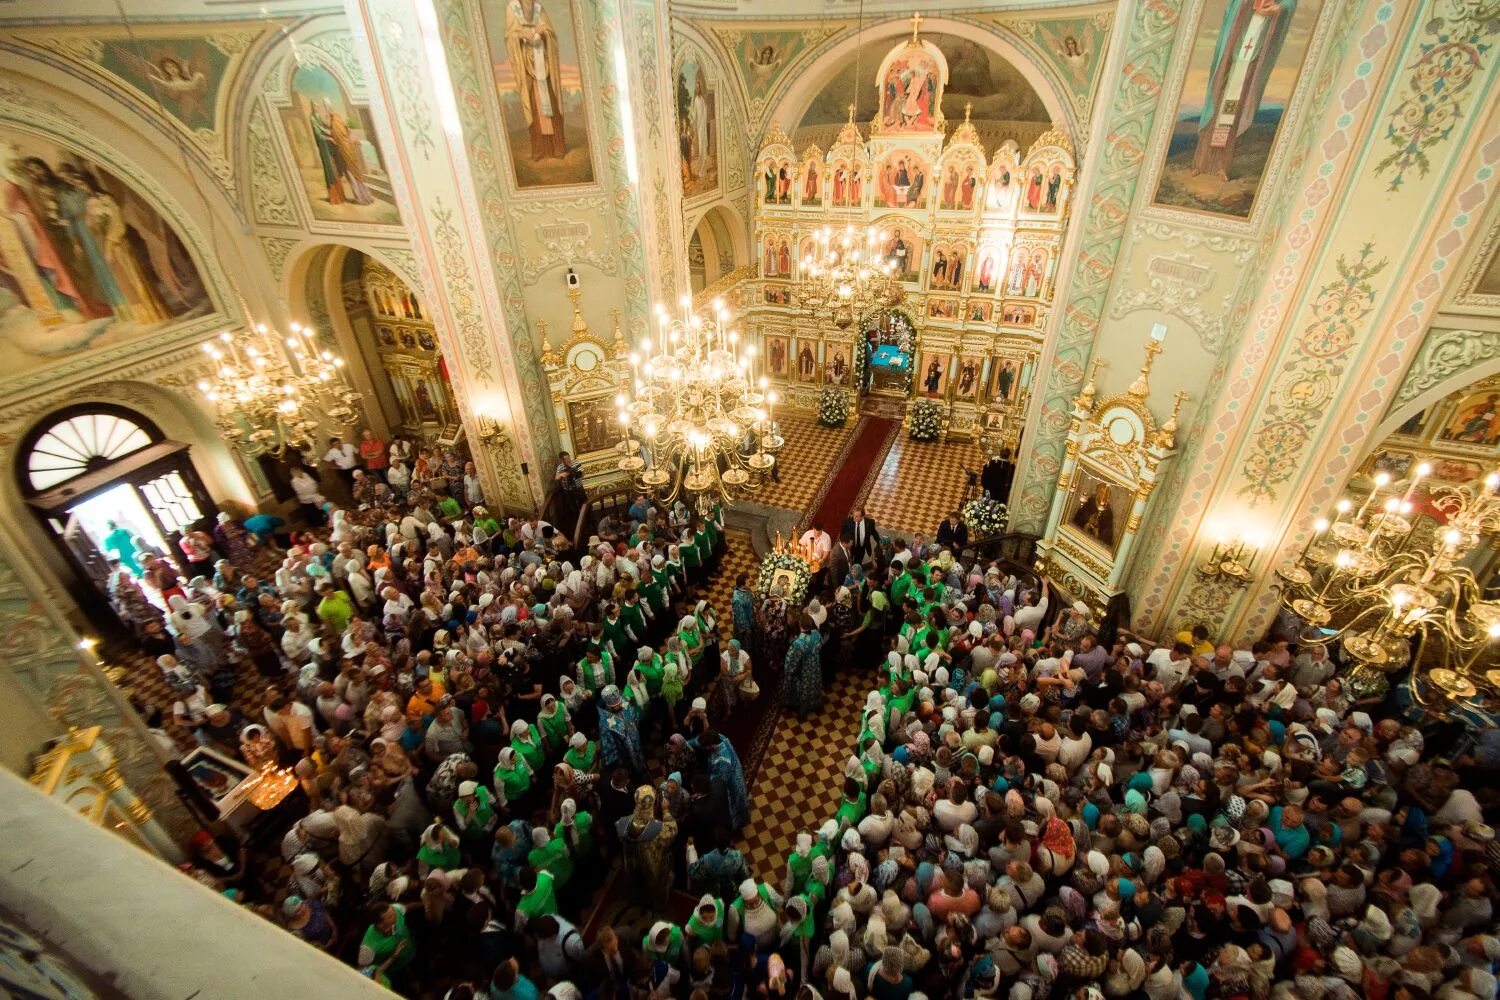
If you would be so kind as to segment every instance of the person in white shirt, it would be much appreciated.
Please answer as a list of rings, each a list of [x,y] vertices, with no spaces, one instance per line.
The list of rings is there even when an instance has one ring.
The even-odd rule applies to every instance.
[[[1190,667],[1191,650],[1184,644],[1179,643],[1171,646],[1159,646],[1153,650],[1146,659],[1146,663],[1155,669],[1157,679],[1169,694],[1173,693],[1179,688],[1186,677]]]
[[[352,442],[345,442],[336,436],[330,436],[329,447],[322,460],[330,465],[344,481],[346,486],[352,490],[354,479],[354,471],[359,467],[359,455],[357,447]]]
[[[393,587],[387,587],[382,592],[382,597],[386,600],[382,609],[382,621],[392,615],[396,615],[403,624],[408,623],[414,603],[410,597]]]
[[[1017,631],[1030,629],[1035,634],[1046,617],[1049,601],[1049,584],[1045,578],[1042,582],[1042,589],[1040,597],[1034,605],[1017,608],[1013,616]]]
[[[271,731],[283,745],[301,752],[304,756],[311,752],[318,731],[312,711],[305,705],[276,693],[270,699],[263,711],[263,718]]]
[[[326,522],[322,508],[325,501],[316,478],[304,467],[298,466],[293,468],[290,477],[290,484],[304,516],[312,527],[321,527]]]
[[[285,630],[282,639],[282,650],[287,659],[299,667],[307,662],[311,656],[310,644],[312,637],[311,631],[304,627],[302,619],[296,616],[285,618],[284,625]]]
[[[832,536],[820,526],[815,525],[804,532],[798,543],[813,556],[820,564],[826,562],[832,550],[833,542]]]

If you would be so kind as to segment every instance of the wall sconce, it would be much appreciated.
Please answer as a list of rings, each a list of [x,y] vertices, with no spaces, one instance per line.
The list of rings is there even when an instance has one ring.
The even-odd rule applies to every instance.
[[[1231,539],[1221,532],[1216,537],[1213,549],[1207,561],[1197,568],[1198,575],[1208,579],[1226,579],[1238,586],[1248,586],[1253,574],[1252,569],[1255,558],[1268,540],[1263,532],[1246,531]]]
[[[500,426],[493,416],[482,412],[476,413],[478,436],[482,443],[488,445],[494,442],[501,435],[502,431]]]

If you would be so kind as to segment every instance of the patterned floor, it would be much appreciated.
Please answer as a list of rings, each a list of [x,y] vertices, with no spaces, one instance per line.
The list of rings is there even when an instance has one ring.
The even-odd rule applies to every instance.
[[[782,711],[761,760],[760,770],[750,790],[752,819],[744,831],[741,849],[756,877],[779,885],[785,874],[785,861],[799,832],[812,831],[832,816],[837,807],[843,765],[854,750],[860,708],[870,687],[871,676],[850,670],[825,683],[823,709],[803,721],[790,712]]]
[[[755,554],[750,533],[741,529],[725,528],[725,537],[727,548],[707,588],[710,602],[718,614],[719,630],[722,638],[727,639],[732,636],[732,596],[737,575],[746,574],[753,589],[758,574],[759,560]]]
[[[808,512],[821,487],[830,475],[836,460],[848,443],[857,421],[851,420],[843,428],[828,428],[819,425],[814,416],[788,413],[780,416],[778,421],[786,443],[778,456],[780,483],[769,481],[749,497],[753,502],[801,512]]]
[[[882,532],[893,531],[908,536],[919,530],[930,538],[945,515],[961,503],[966,480],[964,465],[978,473],[986,460],[977,442],[919,442],[911,440],[903,430],[890,448],[864,502],[868,514],[874,518]]]

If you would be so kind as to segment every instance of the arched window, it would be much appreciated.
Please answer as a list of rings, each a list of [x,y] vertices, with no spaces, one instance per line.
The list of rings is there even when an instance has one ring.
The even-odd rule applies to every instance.
[[[26,484],[30,493],[38,493],[125,457],[162,439],[160,431],[141,416],[123,408],[94,405],[63,411],[50,423],[33,431],[21,453]]]

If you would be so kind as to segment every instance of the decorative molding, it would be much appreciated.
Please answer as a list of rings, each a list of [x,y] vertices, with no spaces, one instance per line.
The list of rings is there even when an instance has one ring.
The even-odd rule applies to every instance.
[[[348,84],[354,89],[363,90],[367,87],[362,61],[355,50],[353,36],[348,30],[340,29],[317,34],[299,42],[302,47],[319,52],[336,63],[345,71]]]
[[[1480,242],[1469,266],[1458,285],[1458,293],[1453,300],[1453,305],[1468,309],[1476,309],[1488,312],[1500,312],[1500,293],[1483,293],[1478,290],[1478,285],[1489,265],[1500,251],[1500,218],[1496,218]]]
[[[1248,499],[1250,507],[1275,501],[1278,487],[1288,481],[1305,461],[1315,428],[1337,396],[1339,382],[1361,329],[1358,324],[1373,311],[1376,291],[1370,280],[1388,266],[1388,258],[1373,259],[1374,246],[1366,243],[1352,262],[1341,253],[1334,263],[1339,276],[1321,287],[1312,308],[1314,319],[1298,337],[1297,354],[1306,361],[1284,366],[1271,390],[1271,397],[1242,470],[1244,482],[1236,494]]]
[[[1403,405],[1484,362],[1500,358],[1500,332],[1431,328],[1386,410],[1387,415]]]
[[[263,102],[257,99],[253,104],[247,131],[247,142],[250,164],[251,211],[254,223],[266,225],[295,227],[302,225],[294,201],[288,194],[288,178],[279,164],[268,115]]]
[[[1389,191],[1399,191],[1410,169],[1424,177],[1432,167],[1426,151],[1447,140],[1464,114],[1461,99],[1483,69],[1483,59],[1490,52],[1500,8],[1496,0],[1438,0],[1424,23],[1419,59],[1411,66],[1401,102],[1389,115],[1385,138],[1396,149],[1374,167],[1376,176],[1393,167]]]
[[[434,135],[436,129],[427,100],[420,61],[405,36],[405,31],[400,23],[392,18],[382,26],[386,37],[385,49],[389,54],[395,92],[395,109],[407,131],[407,144],[425,160],[430,160],[436,149]]]
[[[1147,286],[1124,289],[1116,294],[1109,314],[1112,319],[1120,319],[1132,312],[1145,309],[1161,311],[1181,318],[1191,327],[1205,353],[1216,358],[1229,338],[1228,322],[1235,292],[1224,293],[1216,304],[1201,305],[1198,298],[1213,283],[1215,272],[1185,252],[1153,255],[1146,264]]]
[[[421,292],[423,285],[420,268],[415,252],[408,247],[382,247],[379,252],[381,257],[390,268],[402,278],[410,289]]]
[[[289,239],[261,236],[259,241],[275,278],[279,281],[283,278],[286,262],[292,251],[302,241],[295,239]]]
[[[614,276],[619,273],[618,258],[607,250],[601,234],[582,219],[603,217],[609,209],[604,197],[593,195],[583,196],[546,202],[528,201],[512,202],[508,207],[509,218],[515,232],[529,236],[527,252],[520,255],[518,262],[524,284],[533,285],[542,274],[557,267],[578,262],[586,263],[607,275]]]

